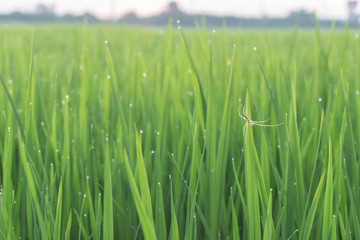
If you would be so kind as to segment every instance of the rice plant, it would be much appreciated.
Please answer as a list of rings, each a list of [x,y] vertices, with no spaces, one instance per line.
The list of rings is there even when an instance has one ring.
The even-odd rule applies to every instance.
[[[360,42],[355,31],[349,29],[265,31],[230,30],[225,28],[214,31],[201,27],[183,30],[170,25],[166,29],[117,26],[73,26],[69,25],[0,27],[0,44],[0,239],[310,239],[360,239],[360,180],[359,176],[360,96]]]

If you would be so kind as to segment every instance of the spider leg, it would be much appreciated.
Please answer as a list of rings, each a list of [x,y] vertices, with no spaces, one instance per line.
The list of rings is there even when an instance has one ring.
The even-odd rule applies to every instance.
[[[238,108],[238,112],[239,116],[243,119],[245,119],[243,115],[241,113],[241,108],[242,104],[240,104],[240,106]]]
[[[268,118],[267,120],[259,121],[251,121],[256,124],[262,123],[264,123],[270,120]]]
[[[245,147],[247,138],[247,134],[248,124],[247,122],[244,127],[244,133],[243,131],[244,137],[244,149]]]
[[[245,134],[247,130],[248,122],[246,122],[243,128],[243,135],[245,138]]]
[[[282,125],[284,122],[281,123],[273,125],[269,125],[259,124],[255,123],[255,125],[259,126],[268,127],[273,127]]]
[[[246,108],[247,103],[246,101],[243,107],[243,115],[248,118],[245,112],[245,108]]]

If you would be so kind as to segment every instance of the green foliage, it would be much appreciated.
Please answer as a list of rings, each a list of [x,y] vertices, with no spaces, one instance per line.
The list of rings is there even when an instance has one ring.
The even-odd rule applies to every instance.
[[[360,175],[359,151],[360,147],[360,41],[350,29],[343,32],[333,28],[331,32],[301,31],[261,32],[219,29],[214,33],[200,27],[195,30],[175,30],[171,25],[166,29],[151,29],[105,26],[74,26],[0,27],[0,239],[265,239],[360,239]],[[249,119],[248,125],[238,114],[238,106],[247,102],[244,112]],[[282,124],[274,127],[258,126],[250,121],[267,120],[266,125]]]

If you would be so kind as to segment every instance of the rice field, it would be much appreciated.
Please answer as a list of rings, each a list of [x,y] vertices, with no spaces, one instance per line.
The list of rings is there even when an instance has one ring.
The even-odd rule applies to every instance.
[[[360,151],[360,42],[357,31],[348,29],[276,30],[258,31],[196,28],[184,29],[170,26],[164,29],[118,26],[76,26],[66,25],[20,26],[1,26],[0,38],[0,239],[261,239],[360,239]]]

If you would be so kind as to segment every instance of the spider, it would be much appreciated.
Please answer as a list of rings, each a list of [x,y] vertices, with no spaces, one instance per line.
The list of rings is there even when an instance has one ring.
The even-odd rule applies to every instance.
[[[241,113],[241,109],[242,103],[238,108],[238,113],[240,117],[246,121],[246,122],[243,129],[243,134],[244,138],[247,131],[248,124],[252,126],[257,125],[255,126],[272,127],[278,126],[283,124],[284,122],[278,124],[272,125],[268,125],[262,124],[268,121],[269,119],[261,121],[254,121],[249,118],[245,113],[245,108],[247,104],[248,103],[245,103],[242,109],[242,115]]]

